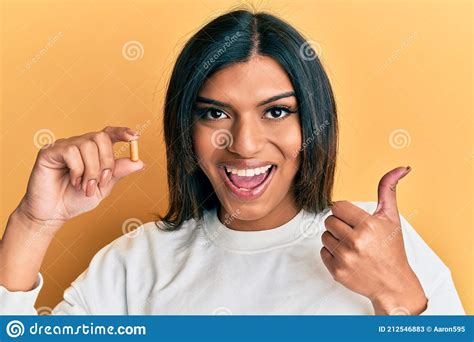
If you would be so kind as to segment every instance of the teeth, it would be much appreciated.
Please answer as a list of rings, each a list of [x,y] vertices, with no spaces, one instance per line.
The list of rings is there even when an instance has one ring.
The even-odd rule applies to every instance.
[[[227,172],[241,176],[251,177],[255,175],[258,175],[264,173],[269,169],[270,169],[272,165],[268,165],[262,167],[251,169],[237,169],[232,167],[226,166],[225,167]]]

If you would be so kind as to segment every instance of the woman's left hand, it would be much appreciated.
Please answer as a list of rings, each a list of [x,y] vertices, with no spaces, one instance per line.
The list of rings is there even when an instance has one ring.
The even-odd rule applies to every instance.
[[[335,280],[349,289],[370,299],[374,308],[375,314],[403,314],[418,315],[426,309],[427,301],[422,287],[416,275],[409,265],[404,246],[399,214],[396,201],[396,186],[398,181],[410,172],[410,168],[398,167],[384,175],[379,182],[378,191],[378,206],[372,215],[348,201],[337,201],[331,208],[333,213],[325,221],[326,230],[322,235],[322,241],[324,246],[321,250],[321,256],[324,263]]]

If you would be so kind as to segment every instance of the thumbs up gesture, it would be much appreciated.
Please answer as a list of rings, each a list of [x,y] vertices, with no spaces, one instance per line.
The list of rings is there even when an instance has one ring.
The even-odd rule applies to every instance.
[[[325,221],[326,230],[321,236],[323,247],[320,252],[323,262],[335,280],[349,289],[370,299],[374,308],[375,314],[407,314],[414,315],[419,314],[426,309],[427,301],[424,292],[416,275],[409,265],[404,247],[401,225],[396,198],[396,186],[399,180],[410,172],[411,167],[397,167],[384,175],[381,179],[378,186],[378,204],[374,213],[370,214],[348,201],[336,201],[332,207],[332,215],[328,216]]]

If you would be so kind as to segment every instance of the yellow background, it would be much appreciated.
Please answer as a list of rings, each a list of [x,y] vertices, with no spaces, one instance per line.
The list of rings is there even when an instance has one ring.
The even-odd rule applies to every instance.
[[[413,171],[398,184],[398,199],[400,211],[451,270],[466,312],[474,315],[473,294],[473,269],[472,172],[474,164],[472,145],[472,4],[467,1],[289,1],[253,1],[253,8],[269,11],[286,19],[317,45],[335,91],[341,126],[340,150],[335,193],[335,200],[376,201],[378,181],[383,174],[396,166],[411,164]],[[161,121],[164,93],[173,63],[184,42],[207,21],[241,3],[233,1],[6,1],[2,2],[1,77],[1,207],[2,233],[10,213],[23,195],[38,149],[33,138],[40,129],[48,129],[57,139],[101,129],[107,125],[126,126],[141,130],[140,153],[148,168],[144,173],[132,175],[118,184],[110,196],[93,211],[73,219],[59,232],[49,250],[41,270],[46,282],[36,306],[47,311],[61,300],[63,292],[86,267],[94,254],[103,246],[122,234],[122,225],[130,218],[146,222],[153,219],[152,212],[164,212],[167,206],[166,173]],[[128,41],[138,41],[143,47],[143,56],[132,62],[123,57],[122,48]],[[119,150],[118,155],[124,156],[129,152]]]

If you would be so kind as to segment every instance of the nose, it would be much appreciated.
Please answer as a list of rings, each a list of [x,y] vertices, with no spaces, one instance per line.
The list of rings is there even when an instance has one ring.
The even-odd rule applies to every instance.
[[[234,142],[226,148],[230,151],[237,154],[245,158],[249,158],[255,156],[263,147],[265,143],[265,136],[258,122],[254,118],[253,114],[246,117],[242,116],[235,122],[230,130]]]

